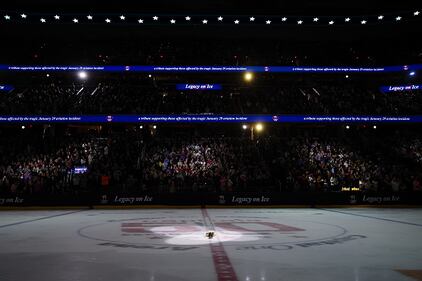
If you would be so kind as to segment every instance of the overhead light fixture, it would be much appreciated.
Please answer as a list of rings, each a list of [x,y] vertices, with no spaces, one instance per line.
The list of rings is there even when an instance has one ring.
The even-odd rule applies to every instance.
[[[359,24],[363,25],[380,21],[386,20],[399,22],[405,20],[407,16],[420,16],[420,10],[407,11],[391,17],[380,14],[375,14],[359,19],[357,14],[356,18],[350,17],[344,17],[344,22],[348,23],[353,22],[355,25]],[[343,21],[335,16],[331,19],[324,17],[321,18],[317,16],[313,17],[306,16],[306,18],[297,17],[296,19],[290,19],[300,25],[312,22],[314,23],[325,22],[329,25],[335,25],[337,21]],[[232,16],[230,21],[227,17],[225,22],[229,24],[231,19],[234,24],[240,24],[240,22],[247,21],[249,18],[249,22],[254,23],[266,24],[267,25],[273,24],[273,20],[269,18],[265,19],[257,18],[253,16],[249,16],[245,17],[240,15],[238,16]],[[109,18],[104,18],[106,23],[111,23],[113,20],[118,21],[131,21],[131,19],[122,14],[121,15],[117,14],[118,18],[114,18],[114,16],[109,16]],[[47,22],[52,17],[56,20],[61,20],[61,16],[57,14],[49,14],[51,15],[42,14],[39,20],[43,23]],[[79,23],[80,14],[66,15],[65,21],[69,17],[72,23]],[[82,19],[82,23],[84,18],[91,22],[94,20],[95,14],[85,14]],[[24,19],[31,18],[31,14],[29,16],[25,13],[16,14],[16,19],[19,18]],[[3,14],[3,18],[8,21],[11,21],[15,14]],[[169,20],[171,24],[176,24],[178,15],[176,17],[170,18],[163,20]],[[221,16],[216,17],[217,21],[222,23],[225,17]],[[192,21],[194,17],[188,16],[184,16],[186,21]],[[144,23],[144,19],[139,18],[137,19],[132,19],[140,23]],[[153,21],[159,21],[159,16],[151,16]],[[288,18],[285,16],[281,17],[281,22],[287,22]],[[201,24],[208,24],[208,19],[201,20]],[[214,23],[214,19],[212,19],[212,23]]]
[[[86,72],[85,71],[82,71],[78,72],[78,77],[81,79],[85,80],[88,76]]]
[[[244,80],[249,82],[250,81],[253,79],[253,73],[249,72],[246,72],[244,75]]]
[[[261,123],[259,123],[255,125],[255,128],[257,132],[261,132],[263,129],[263,124]]]

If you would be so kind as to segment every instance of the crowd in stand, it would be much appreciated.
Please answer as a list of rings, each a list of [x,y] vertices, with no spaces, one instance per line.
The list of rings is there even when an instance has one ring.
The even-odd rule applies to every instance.
[[[87,166],[91,166],[97,161],[108,154],[108,147],[102,142],[87,139],[85,140],[67,140],[55,149],[45,147],[43,148],[34,143],[21,144],[17,145],[9,142],[0,146],[1,151],[0,178],[0,191],[13,193],[26,194],[48,193],[55,194],[76,193],[87,189],[87,178],[74,176],[73,172],[75,167]]]
[[[339,191],[343,188],[358,188],[363,191],[421,191],[421,180],[420,163],[421,141],[416,137],[399,147],[395,142],[397,155],[390,159],[391,145],[378,145],[380,138],[371,137],[369,146],[365,149],[363,144],[367,145],[367,141],[355,137],[351,138],[295,135],[287,138],[263,137],[256,142],[245,138],[214,137],[192,138],[154,138],[147,141],[135,135],[110,135],[106,138],[90,137],[65,137],[59,141],[57,145],[37,144],[32,140],[18,142],[2,141],[1,150],[0,181],[0,194],[27,194],[97,192],[160,192],[164,193],[185,192],[276,191]],[[75,174],[75,167],[87,167],[86,174]],[[410,157],[414,165],[406,163]]]
[[[135,85],[136,81],[118,82],[102,82],[86,84],[73,83],[69,85],[58,82],[54,82],[24,86],[17,86],[13,92],[0,94],[0,111],[4,114],[190,114],[194,113],[258,114],[340,114],[397,115],[420,114],[419,110],[422,104],[422,96],[419,91],[388,93],[381,93],[377,87],[372,88],[361,85],[344,85],[314,82],[313,85],[297,83],[289,86],[275,84],[275,77],[263,86],[240,87],[224,86],[224,90],[211,92],[201,91],[176,91],[175,86],[145,85]]]
[[[353,187],[369,191],[421,191],[422,142],[419,137],[361,138],[325,137],[323,133],[308,137],[300,134],[282,137],[262,137],[258,142],[236,137],[155,138],[147,140],[132,134],[111,134],[104,137],[55,137],[53,142],[30,137],[21,138],[8,135],[0,139],[0,193],[23,194],[97,192],[111,191],[124,192],[178,192],[197,191],[209,192],[269,190],[284,191],[338,191],[345,187]],[[280,75],[269,73],[256,74],[256,82],[246,83],[238,76],[231,80],[228,74],[215,82],[217,76],[189,76],[170,74],[115,74],[94,73],[86,80],[79,80],[71,74],[45,73],[32,73],[26,76],[13,76],[6,73],[0,84],[12,84],[15,89],[9,92],[0,92],[0,115],[135,114],[244,114],[393,115],[419,115],[422,102],[421,90],[381,94],[378,87],[388,78],[375,77],[346,79],[343,75],[325,76]],[[240,66],[251,65],[275,65],[298,66],[321,65],[375,66],[422,63],[422,50],[409,44],[401,44],[383,48],[370,42],[354,47],[329,43],[318,46],[274,40],[257,44],[247,39],[210,40],[206,38],[195,40],[149,40],[121,41],[116,52],[116,44],[85,44],[85,48],[79,48],[79,42],[34,42],[28,45],[11,39],[0,56],[3,64],[50,65],[222,65]],[[224,84],[221,91],[179,91],[174,88],[176,83],[196,83],[209,77],[213,82]],[[75,167],[87,167],[86,174],[75,174]],[[403,77],[394,76],[393,80],[403,85]]]
[[[1,147],[3,151],[9,152],[2,154],[2,164],[0,168],[0,193],[59,193],[87,191],[87,184],[105,191],[153,191],[158,192],[195,191],[212,191],[259,190],[269,186],[269,180],[270,176],[255,146],[241,140],[205,139],[200,139],[189,142],[183,141],[179,142],[168,139],[158,142],[142,144],[134,139],[113,136],[107,139],[93,138],[88,140],[80,139],[67,140],[55,150],[43,151],[36,151],[33,145],[26,143],[26,151],[17,152],[22,146],[17,149],[8,149],[10,143]],[[75,174],[75,167],[88,167],[88,174]]]
[[[422,141],[419,139],[412,139],[410,140],[404,140],[402,141],[397,149],[398,153],[403,154],[406,158],[410,159],[418,164],[422,164]]]
[[[193,40],[185,38],[174,39],[170,37],[150,38],[146,37],[141,39],[132,37],[128,40],[123,40],[119,37],[118,43],[110,43],[110,39],[78,42],[77,40],[32,40],[30,44],[23,44],[18,40],[10,40],[8,44],[4,46],[5,51],[0,56],[1,62],[10,64],[79,65],[219,65],[285,65],[289,66],[332,65],[367,66],[397,65],[417,63],[422,60],[422,51],[417,44],[392,44],[388,46],[380,43],[380,39],[356,44],[341,42],[332,43],[329,39],[326,43],[322,40],[298,42],[293,40],[263,39],[251,40],[249,36],[245,38],[228,38],[216,40],[208,37],[202,38],[198,37]],[[84,48],[78,48],[83,44]]]
[[[268,186],[270,176],[265,164],[262,160],[256,146],[246,141],[225,139],[209,139],[206,138],[191,142],[183,141],[179,143],[177,141],[169,139],[164,142],[157,142],[147,147],[143,163],[143,177],[146,186],[159,186],[168,188],[170,191],[186,189],[196,191],[200,190],[211,191],[231,191],[238,190],[242,191],[251,190],[262,190],[262,188]]]
[[[80,113],[91,114],[101,113],[105,114],[122,113],[134,113],[139,112],[152,113],[157,109],[152,107],[157,104],[158,95],[153,94],[155,90],[151,89],[124,86],[114,85],[105,85],[101,83],[91,86],[73,84],[67,85],[62,85],[59,83],[48,83],[38,86],[30,86],[20,87],[9,93],[0,95],[0,109],[3,114],[76,114]]]
[[[309,190],[332,191],[339,191],[343,188],[354,188],[365,191],[403,191],[411,189],[411,182],[412,175],[415,179],[420,176],[414,171],[409,171],[405,165],[399,161],[396,163],[386,163],[380,158],[370,154],[368,155],[364,154],[343,141],[335,140],[329,140],[314,138],[293,138],[286,143],[285,150],[281,153],[275,159],[273,164],[279,169],[284,169],[286,172],[282,178],[283,184],[293,190]]]

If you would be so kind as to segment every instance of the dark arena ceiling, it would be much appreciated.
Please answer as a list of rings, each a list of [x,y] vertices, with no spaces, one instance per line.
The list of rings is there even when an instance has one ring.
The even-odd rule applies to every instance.
[[[416,1],[366,1],[362,0],[346,1],[323,0],[325,1],[306,0],[284,1],[275,0],[255,1],[232,1],[222,0],[204,1],[184,0],[174,1],[164,0],[142,1],[125,0],[117,1],[89,0],[63,0],[59,1],[53,0],[41,0],[37,1],[29,0],[16,0],[14,1],[2,1],[2,9],[24,9],[27,11],[46,11],[55,12],[59,11],[70,12],[114,12],[118,13],[122,12],[131,13],[181,13],[210,14],[248,14],[256,15],[260,14],[311,15],[358,15],[374,13],[399,12],[405,10],[411,10],[419,8]]]

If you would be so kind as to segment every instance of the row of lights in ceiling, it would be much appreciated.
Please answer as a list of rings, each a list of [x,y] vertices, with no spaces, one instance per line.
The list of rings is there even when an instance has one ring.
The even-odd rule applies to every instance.
[[[313,17],[312,22],[317,24],[321,20],[319,17]],[[86,17],[88,21],[94,21],[94,16],[88,14]],[[294,21],[299,25],[305,23],[305,20],[299,19]],[[54,15],[53,18],[55,21],[59,21],[62,17],[59,15]],[[403,19],[403,15],[394,17],[395,21],[400,21]],[[21,19],[27,19],[28,15],[23,13],[19,15]],[[121,22],[126,20],[126,16],[120,14],[119,18]],[[385,17],[384,15],[380,15],[376,17],[378,21],[382,21]],[[47,17],[41,17],[40,20],[41,23],[47,23]],[[347,23],[352,22],[352,18],[346,17],[343,21]],[[7,14],[3,16],[5,20],[10,20],[13,18]],[[368,23],[368,19],[363,19],[359,22],[363,25]],[[252,23],[256,21],[256,17],[249,17],[249,22]],[[185,21],[190,22],[193,18],[189,16],[185,16]],[[73,23],[79,23],[80,19],[74,17],[72,20]],[[216,18],[218,22],[223,22],[224,18],[220,16]],[[287,22],[289,18],[285,17],[281,17],[281,22]],[[113,19],[105,18],[104,21],[106,23],[111,23]],[[145,19],[140,18],[136,21],[141,24],[144,23]],[[420,11],[416,11],[412,13],[415,17],[420,15]],[[334,25],[335,21],[332,19],[328,21],[328,25]],[[169,19],[170,24],[176,24],[176,19]],[[208,24],[208,19],[201,19],[202,24]],[[152,19],[154,21],[159,21],[160,18],[157,16],[153,16]],[[273,22],[269,19],[265,20],[265,24],[269,25]],[[240,19],[236,19],[232,21],[235,24],[240,24]]]

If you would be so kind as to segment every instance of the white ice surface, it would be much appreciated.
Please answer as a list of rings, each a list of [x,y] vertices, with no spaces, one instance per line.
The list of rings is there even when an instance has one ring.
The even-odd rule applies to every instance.
[[[375,280],[398,281],[415,280],[394,271],[398,269],[422,270],[422,209],[376,209],[207,209],[211,222],[204,221],[201,209],[113,210],[53,211],[0,211],[0,281],[20,281],[24,280],[39,281],[181,281],[218,280],[209,243],[222,243],[239,280],[250,281],[282,280],[287,281],[371,281]],[[215,230],[216,238],[210,240],[204,236],[207,230]]]

